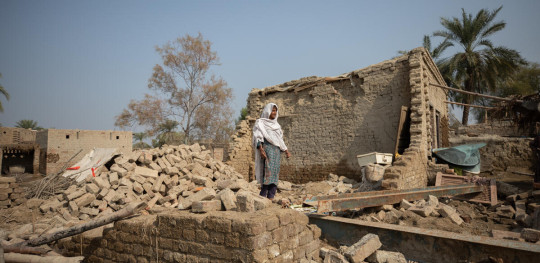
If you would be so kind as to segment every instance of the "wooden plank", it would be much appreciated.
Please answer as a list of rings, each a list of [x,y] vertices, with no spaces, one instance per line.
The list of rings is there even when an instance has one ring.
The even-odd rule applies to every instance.
[[[395,160],[395,157],[398,152],[401,138],[401,134],[403,129],[404,124],[406,120],[407,115],[408,107],[404,106],[401,106],[400,117],[398,125],[398,129],[396,138],[395,149],[393,153],[393,157]]]
[[[478,203],[482,203],[492,205],[496,205],[498,201],[497,198],[496,179],[492,179],[486,184],[481,184],[482,192],[473,194],[460,195],[452,197],[453,199],[469,201]],[[436,178],[435,186],[445,186],[466,184],[471,182],[471,177],[455,175],[445,174],[438,172]]]

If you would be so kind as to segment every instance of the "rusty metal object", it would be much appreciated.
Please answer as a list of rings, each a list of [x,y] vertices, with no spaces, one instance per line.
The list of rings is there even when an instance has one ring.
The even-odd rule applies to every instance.
[[[532,243],[501,239],[497,239],[492,237],[454,233],[440,230],[424,229],[416,227],[395,225],[391,224],[364,221],[339,217],[326,216],[318,214],[310,214],[309,219],[310,224],[316,224],[322,231],[322,237],[332,243],[349,246],[355,243],[362,237],[368,233],[378,234],[384,250],[399,251],[404,254],[407,259],[419,262],[478,262],[486,259],[490,256],[500,258],[505,262],[537,262],[540,255],[540,245]]]
[[[399,190],[374,191],[348,194],[343,194],[327,196],[318,196],[305,201],[304,203],[313,206],[317,206],[317,212],[321,213],[328,212],[340,211],[385,205],[398,203],[403,199],[410,201],[424,199],[431,195],[439,197],[442,196],[452,196],[471,193],[477,193],[482,191],[482,187],[472,184],[463,185],[441,186]]]
[[[497,194],[496,179],[490,179],[482,181],[475,182],[482,187],[482,191],[479,193],[468,194],[455,196],[452,197],[453,199],[462,200],[492,205],[496,205],[498,201],[497,198]],[[445,174],[438,172],[436,178],[435,186],[444,186],[461,185],[473,182],[474,178],[463,176]]]

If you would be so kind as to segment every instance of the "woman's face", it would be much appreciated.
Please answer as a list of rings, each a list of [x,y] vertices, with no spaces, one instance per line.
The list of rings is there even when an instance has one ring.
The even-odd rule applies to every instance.
[[[269,117],[271,119],[275,119],[275,118],[277,114],[277,107],[274,106],[272,109],[272,111]]]

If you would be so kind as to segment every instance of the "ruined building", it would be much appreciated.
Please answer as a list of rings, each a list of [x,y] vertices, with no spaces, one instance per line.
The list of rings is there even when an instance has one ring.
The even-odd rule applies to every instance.
[[[37,173],[39,169],[40,146],[35,142],[36,136],[36,131],[27,129],[7,127],[0,127],[0,153],[2,154],[0,160],[0,174],[6,174],[11,172],[18,173],[26,172],[27,173]]]
[[[132,131],[126,131],[77,130],[49,129],[38,131],[15,128],[0,127],[0,147],[3,153],[2,162],[1,160],[2,173],[8,173],[10,167],[21,166],[25,168],[23,172],[30,173],[36,173],[49,174],[59,172],[66,163],[71,159],[70,164],[75,163],[81,159],[94,148],[116,148],[118,152],[125,153],[131,153],[132,149]]]
[[[308,77],[261,89],[254,89],[250,92],[247,103],[248,117],[237,126],[237,131],[230,146],[229,163],[239,172],[253,178],[253,155],[251,130],[264,105],[270,102],[276,103],[279,108],[279,121],[284,132],[284,139],[293,156],[289,159],[283,159],[281,169],[281,179],[301,183],[326,179],[329,173],[333,173],[355,179],[359,181],[361,176],[360,168],[357,162],[357,155],[373,152],[396,153],[401,155],[385,173],[383,184],[383,188],[409,188],[427,186],[427,163],[431,153],[431,149],[448,145],[448,109],[445,102],[447,98],[446,91],[429,83],[446,85],[429,53],[423,48],[416,48],[405,55],[335,77]]]

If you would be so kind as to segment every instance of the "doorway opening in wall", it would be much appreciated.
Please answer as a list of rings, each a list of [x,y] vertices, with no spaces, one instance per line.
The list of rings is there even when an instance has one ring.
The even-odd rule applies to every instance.
[[[13,175],[27,173],[34,173],[34,159],[35,149],[26,149],[23,147],[11,147],[2,150],[1,175]]]
[[[402,106],[400,116],[396,141],[394,156],[396,156],[395,153],[402,154],[409,147],[410,143],[410,125],[411,121],[410,114],[411,112],[409,108],[410,107]]]
[[[438,148],[442,146],[440,132],[441,128],[440,127],[440,112],[436,110],[435,119],[435,140],[434,140],[436,144],[435,148]]]

